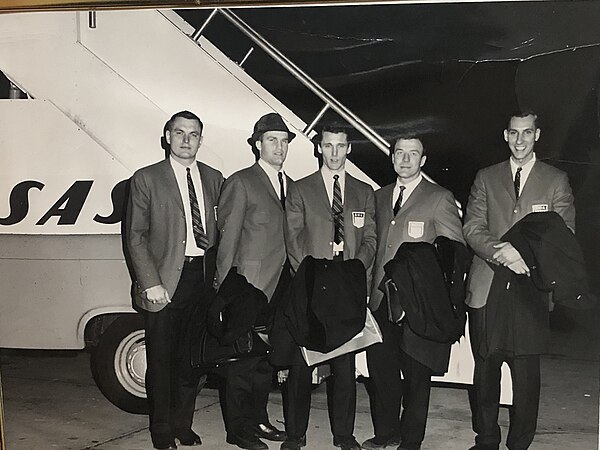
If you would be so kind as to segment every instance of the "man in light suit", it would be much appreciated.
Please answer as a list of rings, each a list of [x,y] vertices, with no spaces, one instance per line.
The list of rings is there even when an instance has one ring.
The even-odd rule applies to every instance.
[[[399,449],[415,450],[420,448],[425,432],[430,392],[431,366],[435,366],[449,354],[447,346],[420,338],[404,323],[400,326],[390,323],[387,317],[387,302],[379,288],[384,276],[384,265],[393,258],[403,242],[423,242],[432,243],[439,235],[463,243],[462,226],[455,200],[451,192],[424,179],[421,170],[426,161],[425,149],[420,138],[414,137],[402,137],[397,139],[391,153],[392,164],[398,176],[396,182],[380,189],[375,194],[378,244],[372,289],[369,306],[382,330],[383,342],[367,348],[367,358],[371,383],[371,406],[375,436],[362,443],[363,448],[369,449],[400,445]],[[402,383],[400,376],[400,370],[405,378]],[[403,408],[400,420],[401,400]]]
[[[153,444],[156,449],[176,448],[175,438],[183,445],[200,445],[200,437],[191,429],[199,377],[192,369],[189,354],[185,353],[184,331],[192,310],[203,301],[203,292],[207,287],[205,280],[204,252],[217,241],[216,220],[214,210],[223,180],[220,172],[196,160],[196,155],[201,144],[203,124],[196,115],[186,110],[173,115],[165,127],[165,139],[171,152],[167,159],[139,170],[132,177],[126,224],[126,241],[135,277],[133,288],[135,304],[144,317],[147,358],[146,387],[150,409],[150,430]]]
[[[339,260],[359,259],[362,263],[368,272],[374,259],[376,245],[375,224],[375,208],[373,190],[370,186],[345,172],[346,159],[351,150],[347,128],[336,126],[325,126],[318,137],[318,152],[322,157],[323,164],[320,170],[298,181],[289,189],[286,204],[288,254],[292,268],[295,272],[304,258],[309,255],[315,258]],[[346,450],[360,449],[353,435],[356,402],[355,355],[351,353],[335,358],[329,362],[333,375],[333,387],[329,401],[329,413],[335,445]],[[291,366],[287,384],[289,404],[286,408],[289,416],[285,418],[288,440],[282,444],[281,449],[299,449],[305,442],[305,435],[308,425],[310,407],[312,367],[303,364]],[[336,214],[342,215],[342,224],[337,221]],[[341,225],[342,234],[335,228]]]
[[[573,198],[567,175],[563,172],[536,159],[534,147],[540,136],[541,131],[537,124],[537,116],[531,112],[513,114],[504,133],[504,138],[511,152],[510,160],[479,170],[472,186],[465,219],[464,231],[465,237],[475,254],[468,280],[467,297],[472,346],[475,362],[474,386],[475,390],[473,426],[477,434],[474,450],[498,450],[501,438],[497,422],[500,391],[500,367],[504,361],[510,366],[513,385],[513,399],[507,445],[510,450],[527,449],[534,438],[537,420],[540,385],[540,369],[539,354],[545,351],[542,344],[536,354],[519,354],[519,343],[515,343],[509,348],[495,348],[483,357],[479,351],[481,340],[486,331],[485,317],[487,300],[494,274],[493,265],[503,265],[517,274],[529,276],[529,268],[519,253],[510,243],[502,242],[500,238],[517,222],[529,213],[555,211],[563,218],[568,227],[574,230],[575,222],[575,211]],[[503,329],[499,331],[510,340],[511,332]],[[487,326],[498,328],[497,324],[491,323]],[[524,326],[514,321],[513,326]]]
[[[273,296],[286,262],[286,250],[284,236],[285,215],[283,206],[286,192],[293,182],[283,171],[283,164],[286,158],[289,144],[295,136],[277,113],[269,113],[259,119],[248,142],[258,153],[259,158],[255,164],[235,173],[224,182],[218,208],[218,225],[221,235],[217,256],[215,287],[219,287],[232,267],[236,267],[238,273],[245,276],[248,282],[263,291],[269,301]],[[226,382],[226,412],[227,442],[246,449],[265,449],[269,448],[258,437],[279,441],[285,440],[285,433],[278,430],[270,423],[266,409],[272,379],[273,369],[264,357],[244,359],[229,365]]]

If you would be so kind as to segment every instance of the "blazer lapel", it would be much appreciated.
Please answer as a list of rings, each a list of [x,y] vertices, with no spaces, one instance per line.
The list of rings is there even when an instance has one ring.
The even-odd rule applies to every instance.
[[[254,169],[258,176],[258,177],[265,186],[267,190],[271,196],[277,203],[283,212],[283,208],[281,202],[277,194],[274,189],[273,185],[270,180],[268,176],[262,167],[256,162],[254,165],[255,169]]]
[[[540,173],[539,166],[536,160],[529,174],[525,183],[522,187],[519,199],[523,198],[523,195],[527,195],[536,190],[536,187],[540,185],[540,181],[542,181]]]
[[[418,203],[418,199],[422,194],[425,188],[425,184],[428,181],[423,178],[415,188],[411,194],[401,207],[399,211],[397,216],[401,215],[413,206],[413,205]],[[390,208],[391,206],[391,198],[390,200]],[[393,196],[393,190],[392,193]]]
[[[325,184],[323,177],[319,169],[314,175],[314,186],[316,193],[316,198],[320,199],[321,207],[331,216],[333,216],[332,208],[330,203]]]
[[[514,182],[510,165],[510,160],[506,160],[500,167],[500,176],[498,177],[502,186],[507,192],[511,199],[513,204],[517,201],[514,188]]]
[[[163,174],[165,181],[164,185],[168,192],[170,197],[174,198],[179,208],[184,212],[184,207],[182,201],[183,201],[171,163],[169,159],[166,159],[162,165]]]

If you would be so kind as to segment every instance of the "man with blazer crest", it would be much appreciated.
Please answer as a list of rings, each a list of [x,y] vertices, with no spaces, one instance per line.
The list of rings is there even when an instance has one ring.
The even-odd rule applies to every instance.
[[[286,203],[288,255],[294,273],[306,256],[322,259],[344,260],[359,259],[368,274],[374,258],[376,245],[375,222],[375,208],[373,190],[370,186],[345,172],[346,157],[351,151],[347,129],[340,126],[325,126],[318,137],[317,151],[324,161],[320,170],[296,182],[289,190]],[[356,402],[355,355],[351,353],[337,357],[329,362],[333,375],[333,389],[327,394],[333,396],[329,400],[329,414],[334,440],[334,445],[346,450],[360,449],[353,435]],[[302,361],[301,365],[291,365],[287,386],[289,403],[286,407],[286,429],[289,439],[281,445],[282,449],[297,449],[304,445],[310,410],[312,369]]]
[[[501,334],[503,342],[512,342],[512,332],[493,323],[486,324],[486,307],[494,274],[493,265],[503,265],[517,274],[529,276],[530,270],[520,254],[511,244],[500,239],[511,227],[529,213],[556,211],[572,231],[575,226],[575,214],[574,201],[567,175],[563,172],[538,160],[534,152],[534,146],[540,136],[541,131],[537,123],[537,115],[532,112],[520,112],[512,115],[504,132],[504,138],[511,152],[511,159],[480,170],[477,174],[470,193],[464,227],[465,238],[475,253],[468,280],[466,301],[469,308],[469,319],[473,354],[475,361],[473,426],[477,435],[474,450],[497,450],[501,441],[500,429],[497,422],[500,391],[500,367],[504,361],[510,366],[513,385],[513,402],[511,409],[507,447],[512,450],[527,449],[534,438],[537,420],[540,388],[540,365],[539,354],[545,351],[541,343],[535,351],[530,349],[523,355],[517,342],[507,348],[493,348],[484,356],[479,351],[482,338],[486,335],[486,325]],[[512,326],[532,326],[513,320]]]
[[[280,279],[287,258],[284,237],[284,204],[286,192],[294,182],[283,172],[283,164],[286,158],[289,144],[295,136],[288,128],[279,114],[269,113],[260,118],[254,127],[254,132],[248,140],[258,158],[256,163],[231,175],[224,183],[218,207],[218,227],[221,233],[217,255],[215,283],[217,290],[231,268],[236,267],[238,273],[244,276],[250,284],[263,291],[270,302]],[[225,390],[227,441],[242,448],[259,450],[269,448],[258,437],[282,442],[286,434],[278,430],[270,423],[266,409],[273,371],[265,356],[240,360],[228,366]]]
[[[144,316],[147,359],[146,388],[150,409],[150,430],[153,444],[156,449],[176,449],[175,438],[183,445],[200,445],[200,437],[191,429],[199,379],[199,374],[192,369],[183,331],[193,309],[203,301],[203,292],[207,287],[205,281],[204,252],[216,243],[217,235],[215,211],[223,178],[220,172],[196,160],[196,155],[202,142],[203,123],[196,115],[188,111],[181,111],[172,116],[165,126],[165,140],[170,150],[167,159],[136,171],[131,180],[131,188],[126,219],[126,242],[134,274],[133,292],[135,305]]]
[[[449,353],[449,345],[426,340],[416,335],[404,321],[399,326],[388,321],[387,313],[387,301],[379,287],[384,276],[384,265],[393,258],[403,242],[422,242],[433,243],[439,235],[464,244],[462,225],[454,197],[451,192],[423,178],[421,170],[426,161],[425,149],[420,138],[412,137],[402,137],[397,139],[391,153],[391,161],[398,176],[396,182],[380,189],[375,194],[378,244],[369,306],[382,330],[383,342],[367,348],[367,358],[372,389],[371,404],[375,436],[364,442],[362,447],[369,449],[400,445],[399,449],[415,450],[420,448],[425,432],[430,392],[431,367],[436,367]],[[400,419],[401,401],[403,409]]]

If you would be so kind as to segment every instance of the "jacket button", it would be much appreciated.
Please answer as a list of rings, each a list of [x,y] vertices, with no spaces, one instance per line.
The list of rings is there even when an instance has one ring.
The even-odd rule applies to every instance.
[[[322,286],[322,290],[326,290],[326,286]]]
[[[514,209],[513,213],[516,214],[518,213],[518,209]]]
[[[332,245],[334,244],[331,242],[329,242],[330,247]]]
[[[185,244],[186,243],[185,239],[183,242],[182,240],[182,244]]]
[[[388,244],[387,247],[390,248],[393,246],[390,244]]]
[[[396,221],[395,223],[395,220],[392,220],[391,223],[391,225],[395,225]]]

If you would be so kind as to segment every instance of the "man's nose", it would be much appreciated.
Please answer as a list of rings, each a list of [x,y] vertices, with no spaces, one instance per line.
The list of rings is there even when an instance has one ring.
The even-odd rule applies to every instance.
[[[518,133],[517,136],[517,144],[521,144],[523,141],[523,137],[522,133]]]
[[[186,134],[184,134],[183,137],[183,142],[185,143],[189,143],[190,140],[190,136]]]
[[[411,161],[410,160],[410,155],[406,153],[402,155],[402,161],[407,162]]]
[[[336,146],[334,146],[332,150],[332,156],[337,157],[338,153],[338,150]]]

